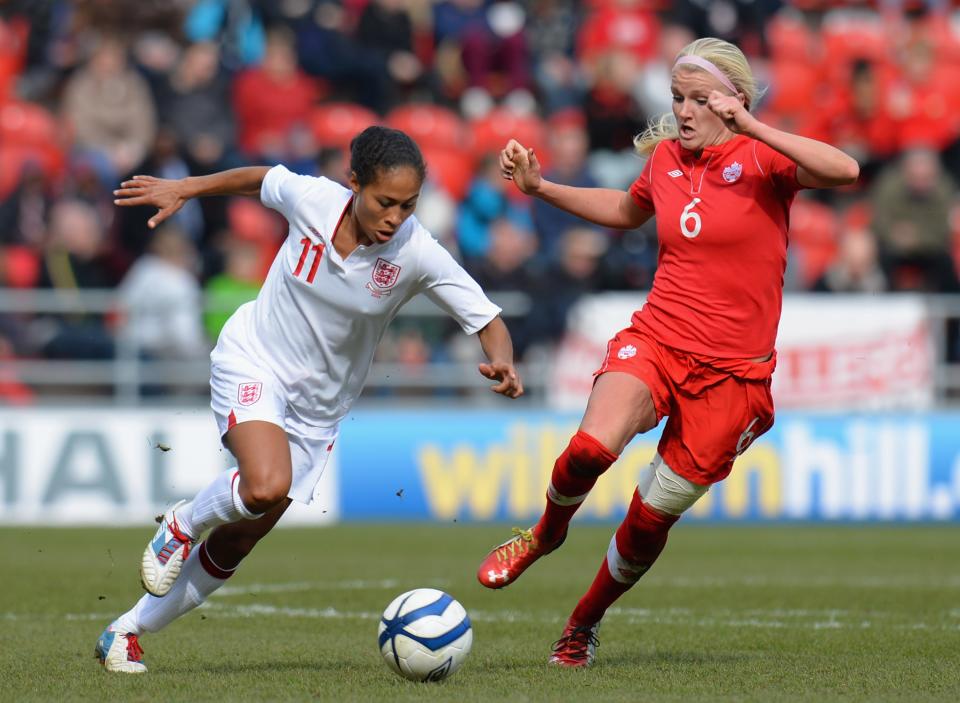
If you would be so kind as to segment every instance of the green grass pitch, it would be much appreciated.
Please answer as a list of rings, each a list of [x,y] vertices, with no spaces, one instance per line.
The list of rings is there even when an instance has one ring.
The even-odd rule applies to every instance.
[[[279,529],[267,537],[227,586],[203,607],[159,633],[142,638],[150,673],[138,677],[104,673],[92,656],[95,640],[106,623],[140,597],[136,566],[151,529],[0,529],[3,563],[0,596],[0,701],[458,701],[612,701],[903,702],[960,700],[960,536],[955,526],[677,526],[660,562],[605,618],[596,666],[586,671],[557,670],[544,663],[567,615],[594,575],[614,526],[575,525],[565,546],[504,591],[486,591],[473,578],[478,560],[509,532],[500,525],[382,525]],[[475,638],[472,655],[454,678],[438,684],[412,684],[387,671],[376,646],[377,616],[395,595],[422,585],[443,588],[463,603],[473,619]]]

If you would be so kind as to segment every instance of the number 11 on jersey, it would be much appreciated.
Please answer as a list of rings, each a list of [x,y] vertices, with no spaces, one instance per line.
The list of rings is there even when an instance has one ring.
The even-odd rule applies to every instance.
[[[313,259],[305,281],[312,284],[316,275],[325,246],[322,242],[313,244],[309,238],[305,237],[300,240],[303,247],[298,263],[293,273],[294,277],[299,277],[303,269],[308,254],[311,249],[314,251]]]

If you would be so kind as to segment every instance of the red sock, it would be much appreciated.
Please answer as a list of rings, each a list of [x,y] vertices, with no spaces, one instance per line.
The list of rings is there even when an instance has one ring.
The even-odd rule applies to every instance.
[[[660,513],[647,506],[636,492],[626,517],[616,532],[606,556],[591,586],[579,602],[570,619],[575,625],[591,625],[601,620],[606,610],[636,582],[654,563],[666,544],[669,529],[679,517]],[[611,574],[610,561],[624,580],[618,580]]]
[[[617,455],[613,453],[592,436],[579,430],[573,437],[565,450],[556,460],[547,494],[546,508],[534,531],[537,538],[547,542],[555,542],[563,535],[571,519],[599,477],[617,459]]]

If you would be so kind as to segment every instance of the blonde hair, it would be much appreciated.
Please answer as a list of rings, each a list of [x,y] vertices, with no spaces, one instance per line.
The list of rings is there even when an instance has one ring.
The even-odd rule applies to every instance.
[[[745,96],[745,106],[749,110],[759,96],[760,92],[747,59],[741,50],[733,44],[718,38],[707,37],[695,40],[682,49],[676,58],[689,55],[701,57],[715,65],[733,84],[737,91]],[[649,155],[661,141],[678,138],[679,134],[673,113],[667,113],[650,121],[644,131],[635,137],[634,144],[637,153],[641,155]],[[704,70],[691,65],[684,65],[685,70]]]

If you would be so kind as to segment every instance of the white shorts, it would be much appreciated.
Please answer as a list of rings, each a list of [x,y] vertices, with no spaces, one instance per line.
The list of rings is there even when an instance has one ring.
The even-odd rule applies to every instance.
[[[228,430],[237,424],[252,420],[270,422],[285,430],[288,440],[292,465],[292,482],[288,496],[299,503],[310,504],[339,432],[339,424],[332,427],[308,427],[291,412],[279,384],[274,378],[271,372],[253,361],[249,357],[230,348],[232,344],[228,343],[218,345],[211,355],[211,404],[222,439]]]

